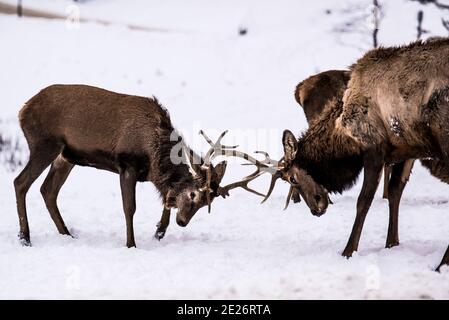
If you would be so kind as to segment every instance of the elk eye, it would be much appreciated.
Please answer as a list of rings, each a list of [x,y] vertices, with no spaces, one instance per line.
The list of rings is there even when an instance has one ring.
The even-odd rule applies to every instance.
[[[297,182],[294,177],[291,177],[290,179],[290,183],[293,184],[295,184],[296,186]]]

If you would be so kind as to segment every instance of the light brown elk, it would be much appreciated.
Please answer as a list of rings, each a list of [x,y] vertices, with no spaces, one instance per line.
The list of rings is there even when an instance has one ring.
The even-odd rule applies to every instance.
[[[295,92],[295,99],[303,108],[306,118],[309,123],[318,118],[323,111],[327,103],[334,98],[342,99],[348,83],[350,79],[350,70],[330,70],[313,75],[299,83],[296,87]],[[383,197],[388,199],[388,184],[391,173],[391,167],[386,166],[384,170],[384,190]]]
[[[295,92],[295,99],[303,108],[308,122],[311,123],[319,118],[327,104],[334,98],[342,100],[350,78],[350,70],[330,70],[311,76],[297,85]],[[385,247],[389,248],[399,244],[398,227],[398,214],[400,200],[403,190],[411,172],[413,161],[406,161],[408,162],[392,165],[399,166],[403,168],[399,178],[400,182],[392,184],[397,189],[392,189],[388,197],[388,186],[390,176],[391,168],[385,165],[384,174],[384,197],[389,199],[390,215],[388,233]],[[397,175],[399,170],[395,170]],[[397,179],[398,177],[392,178]]]
[[[306,79],[297,85],[295,92],[295,97],[297,101],[303,108],[309,123],[319,118],[327,103],[334,98],[342,99],[350,78],[350,70],[330,70],[312,76]],[[389,248],[399,244],[398,223],[399,205],[403,190],[409,178],[413,165],[413,161],[406,162],[384,167],[384,197],[389,200],[390,215],[386,247]],[[449,183],[449,169],[442,160],[434,159],[426,159],[421,161],[422,165],[427,168],[432,175],[444,182]],[[392,170],[396,166],[402,166],[403,170],[400,177],[400,184],[392,184],[399,188],[391,191],[389,197],[388,193],[388,185],[391,179],[390,175]],[[397,168],[394,172],[398,173]]]
[[[155,236],[158,240],[163,237],[169,224],[171,208],[178,208],[176,222],[183,227],[187,225],[195,213],[203,206],[209,206],[215,197],[228,195],[230,189],[240,187],[263,196],[246,185],[273,165],[270,161],[259,162],[248,155],[221,144],[224,132],[215,144],[204,134],[211,146],[205,157],[201,158],[185,145],[182,139],[172,126],[168,112],[156,99],[116,93],[86,85],[54,85],[44,89],[28,101],[19,113],[20,124],[30,149],[30,157],[26,166],[14,181],[20,227],[19,237],[23,245],[31,245],[25,198],[30,187],[46,168],[51,165],[49,172],[41,188],[41,192],[52,219],[61,234],[70,235],[57,206],[57,196],[74,165],[89,166],[119,174],[123,205],[125,215],[128,247],[135,246],[133,218],[136,209],[135,196],[136,182],[151,181],[160,193],[164,208]],[[219,186],[226,169],[226,161],[212,166],[212,160],[220,155],[241,157],[247,159],[252,159],[258,168],[257,174],[243,180],[224,187]]]
[[[389,183],[390,193],[400,189],[401,177],[405,162],[411,159],[435,158],[449,167],[449,131],[446,126],[449,116],[449,39],[439,39],[426,42],[416,42],[407,46],[375,49],[369,52],[351,67],[351,77],[342,100],[335,97],[329,101],[320,116],[312,122],[309,129],[297,140],[291,132],[286,130],[283,136],[285,157],[284,177],[295,176],[298,169],[305,169],[317,183],[321,184],[330,192],[342,192],[353,185],[362,169],[364,169],[364,179],[361,191],[357,201],[357,216],[347,245],[343,252],[344,256],[349,257],[357,250],[365,218],[377,188],[384,165],[393,165],[392,177]],[[449,246],[439,267],[449,263]]]

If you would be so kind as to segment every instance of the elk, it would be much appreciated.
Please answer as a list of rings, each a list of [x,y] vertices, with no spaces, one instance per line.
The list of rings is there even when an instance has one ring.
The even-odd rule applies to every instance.
[[[59,233],[65,235],[70,235],[57,206],[58,193],[75,165],[86,166],[109,171],[119,174],[123,208],[125,215],[127,239],[126,247],[135,247],[133,217],[136,209],[135,196],[136,182],[152,181],[159,193],[163,204],[163,211],[155,236],[159,240],[163,238],[170,221],[171,208],[177,208],[176,223],[184,228],[199,209],[207,205],[210,211],[211,202],[218,196],[226,197],[232,189],[239,187],[262,196],[256,191],[248,188],[248,183],[277,164],[267,157],[264,161],[259,161],[242,152],[234,150],[236,146],[225,146],[220,143],[226,132],[222,133],[215,144],[202,132],[211,147],[204,158],[199,157],[187,146],[172,125],[168,112],[156,99],[116,93],[95,87],[83,85],[52,85],[42,90],[25,104],[19,113],[20,124],[28,144],[30,153],[29,161],[14,181],[20,227],[19,238],[23,245],[31,246],[26,206],[26,194],[32,184],[50,164],[49,172],[40,190],[51,217]],[[223,161],[214,166],[211,161],[219,155],[242,157],[253,162],[258,168],[254,175],[224,187],[220,187],[220,183],[225,173],[227,162]]]
[[[319,117],[325,106],[332,98],[336,97],[342,99],[344,93],[350,78],[350,70],[329,70],[309,77],[297,85],[295,91],[295,99],[301,107],[302,105],[308,123]],[[391,173],[391,169],[389,166],[385,166],[384,171],[384,187],[383,198],[388,199],[388,184]],[[407,178],[405,174],[402,177]]]
[[[310,123],[319,117],[327,103],[335,97],[338,99],[342,99],[350,78],[350,71],[346,70],[330,70],[311,76],[297,85],[295,92],[295,99],[303,108],[308,122]],[[392,190],[391,197],[388,197],[388,185],[390,181],[391,167],[385,165],[384,172],[384,193],[383,197],[388,199],[390,203],[390,215],[386,248],[390,248],[399,244],[398,223],[399,205],[403,190],[409,178],[413,165],[413,161],[408,160],[405,164],[399,164],[404,166],[401,176],[400,186],[398,190]],[[431,174],[443,182],[449,183],[449,169],[442,160],[434,159],[424,159],[420,161],[423,166],[428,169]],[[399,165],[393,164],[392,167]]]
[[[319,117],[312,122],[308,130],[297,140],[291,131],[285,130],[283,135],[284,157],[283,178],[295,186],[289,179],[295,177],[299,168],[305,169],[317,183],[321,184],[330,192],[342,192],[353,186],[362,169],[364,169],[364,178],[362,188],[357,201],[357,213],[350,237],[342,255],[349,258],[357,250],[365,218],[374,197],[384,165],[393,165],[389,188],[390,210],[398,208],[391,208],[393,203],[398,206],[401,192],[405,184],[401,177],[406,165],[415,159],[425,159],[430,158],[438,160],[443,167],[449,170],[449,132],[446,128],[449,114],[449,39],[437,39],[424,42],[418,41],[405,46],[375,49],[368,52],[350,68],[351,76],[342,98],[335,96],[327,102]],[[437,270],[443,265],[449,264],[449,246],[446,252]],[[390,220],[390,225],[398,223]]]

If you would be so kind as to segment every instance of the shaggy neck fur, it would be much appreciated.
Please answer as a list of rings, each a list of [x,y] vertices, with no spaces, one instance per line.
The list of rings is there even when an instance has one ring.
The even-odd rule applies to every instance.
[[[353,186],[363,166],[363,160],[360,146],[355,140],[345,134],[335,126],[335,122],[342,112],[343,102],[339,99],[332,99],[326,106],[320,117],[312,123],[308,131],[299,138],[298,145],[298,149],[295,161],[295,164],[304,169],[312,176],[315,181],[322,185],[330,192],[341,192]]]
[[[166,111],[166,115],[160,119],[160,124],[156,130],[158,138],[155,140],[159,141],[152,151],[150,164],[151,168],[151,180],[163,198],[165,198],[171,190],[176,195],[186,188],[195,184],[195,180],[185,163],[174,164],[170,156],[173,148],[179,143],[183,143],[182,138],[178,133],[179,140],[171,142],[170,137],[174,130],[168,112]],[[183,157],[182,153],[182,149],[181,147],[179,157]]]
[[[182,163],[178,164],[173,164],[170,155],[171,149],[178,143],[167,140],[163,142],[164,144],[162,149],[157,155],[155,162],[157,166],[157,174],[153,182],[156,187],[162,196],[166,196],[169,191],[173,191],[177,194],[188,187],[194,185],[194,179],[186,164]]]

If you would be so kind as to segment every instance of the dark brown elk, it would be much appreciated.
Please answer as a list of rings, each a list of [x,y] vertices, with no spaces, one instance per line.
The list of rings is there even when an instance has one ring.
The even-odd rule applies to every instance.
[[[316,182],[322,185],[330,192],[342,192],[348,189],[354,184],[362,169],[364,169],[364,180],[357,204],[357,216],[347,245],[343,252],[344,256],[349,257],[357,250],[364,221],[379,183],[381,173],[384,165],[393,165],[392,174],[389,184],[389,198],[400,196],[393,190],[400,190],[405,184],[401,178],[406,162],[415,159],[423,159],[430,158],[438,160],[447,168],[449,164],[449,132],[446,125],[449,118],[449,45],[449,39],[438,39],[425,42],[416,42],[407,46],[376,49],[369,52],[351,67],[351,77],[342,100],[336,96],[328,102],[321,114],[305,133],[297,140],[291,132],[286,130],[283,136],[283,141],[285,156],[284,177],[294,177],[299,168],[306,170]],[[449,264],[449,247],[440,265]]]
[[[156,239],[162,239],[169,224],[171,208],[178,208],[176,222],[184,228],[195,214],[202,206],[210,205],[216,196],[226,196],[231,189],[242,186],[247,190],[256,193],[247,187],[247,183],[256,177],[247,178],[246,183],[237,183],[224,187],[219,186],[226,169],[225,160],[213,167],[212,158],[221,155],[231,155],[249,158],[245,153],[229,154],[235,148],[221,145],[222,134],[216,143],[212,143],[208,137],[211,148],[203,159],[184,144],[182,139],[173,127],[167,110],[159,104],[156,98],[148,98],[116,93],[86,85],[54,85],[44,89],[28,101],[19,113],[20,124],[30,149],[30,157],[26,166],[14,181],[20,226],[19,237],[23,245],[31,245],[25,198],[30,187],[46,168],[51,165],[49,172],[41,188],[41,192],[51,217],[60,234],[70,235],[57,206],[57,196],[74,165],[87,166],[110,171],[119,174],[123,205],[125,215],[128,247],[135,246],[133,226],[133,217],[136,209],[135,196],[136,182],[151,181],[159,191],[164,207],[161,219],[155,235]],[[257,169],[271,166],[271,164],[262,164],[256,161]]]

